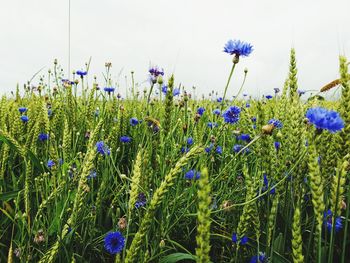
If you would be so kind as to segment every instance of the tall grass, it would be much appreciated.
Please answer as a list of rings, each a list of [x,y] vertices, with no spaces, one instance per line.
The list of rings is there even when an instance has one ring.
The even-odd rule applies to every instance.
[[[270,98],[253,99],[248,97],[221,100],[213,92],[210,98],[196,100],[178,84],[172,75],[166,83],[164,78],[152,81],[152,88],[144,91],[134,83],[133,76],[129,96],[122,99],[118,89],[105,92],[95,81],[90,87],[87,76],[74,75],[72,81],[64,81],[56,62],[47,83],[44,76],[35,88],[25,86],[24,93],[18,90],[15,96],[3,96],[0,105],[0,262],[181,262],[268,262],[346,262],[350,255],[349,214],[350,191],[349,187],[350,101],[348,63],[344,57],[340,57],[340,76],[336,83],[341,85],[341,98],[336,101],[321,100],[316,96],[304,99],[298,91],[296,57],[292,49],[289,75],[284,86]],[[346,124],[339,134],[316,130],[305,118],[306,109],[319,106],[338,111]],[[106,234],[119,231],[126,241],[116,255],[108,252],[104,245]],[[221,114],[230,106],[238,106],[241,110],[239,121],[234,124],[226,123]],[[111,64],[107,62],[104,87],[112,87]],[[237,60],[233,65],[225,91],[225,96],[235,69],[239,65]],[[283,122],[283,127],[276,127],[269,122],[272,118]],[[167,93],[164,97],[154,91],[161,92],[163,85],[167,85]],[[27,111],[20,113],[20,107],[26,107]],[[324,91],[334,88],[331,84]],[[175,94],[178,88],[182,94]]]

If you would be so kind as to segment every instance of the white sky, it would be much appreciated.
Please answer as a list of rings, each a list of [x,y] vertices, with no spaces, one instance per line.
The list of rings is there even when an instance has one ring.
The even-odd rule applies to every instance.
[[[123,73],[119,80],[125,95],[125,76],[134,69],[136,82],[146,81],[149,63],[160,65],[168,74],[175,73],[176,83],[181,82],[190,92],[193,85],[197,87],[197,94],[208,94],[211,89],[222,93],[231,67],[231,57],[221,50],[228,39],[239,39],[252,43],[255,49],[250,57],[241,59],[228,93],[232,95],[236,93],[242,80],[244,67],[250,69],[244,92],[256,95],[273,93],[273,88],[282,86],[288,71],[289,51],[293,45],[296,49],[299,76],[299,87],[304,90],[317,89],[338,77],[338,54],[350,55],[350,0],[253,0],[249,1],[223,0],[212,1],[206,0],[94,0],[71,0],[71,69],[82,69],[91,55],[92,59],[90,81],[95,73],[103,87],[102,74],[105,61],[113,62],[113,75],[117,76],[123,68]],[[15,89],[16,83],[20,83],[21,87],[35,72],[44,66],[43,75],[53,65],[53,61],[56,57],[65,70],[67,69],[68,18],[68,0],[0,0],[0,93],[8,92]]]

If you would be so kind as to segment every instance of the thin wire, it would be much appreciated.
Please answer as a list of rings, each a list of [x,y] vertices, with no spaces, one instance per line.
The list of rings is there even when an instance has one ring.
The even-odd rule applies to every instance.
[[[68,0],[68,69],[67,76],[69,79],[70,73],[70,51],[71,47],[70,46],[71,38],[70,40],[71,36],[71,0]]]

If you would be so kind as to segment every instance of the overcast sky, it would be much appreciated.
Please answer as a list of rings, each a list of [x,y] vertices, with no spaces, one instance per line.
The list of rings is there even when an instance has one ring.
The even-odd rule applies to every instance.
[[[318,89],[338,76],[338,54],[350,55],[350,0],[254,0],[248,1],[226,0],[102,0],[71,0],[71,69],[82,69],[91,55],[90,82],[95,74],[103,87],[102,74],[106,60],[112,62],[113,76],[117,77],[122,69],[119,81],[125,94],[125,77],[134,69],[136,81],[140,83],[147,79],[147,73],[150,63],[162,66],[167,74],[175,73],[176,84],[180,82],[190,91],[192,86],[197,86],[197,94],[208,94],[211,89],[222,93],[232,64],[230,56],[222,52],[224,44],[230,39],[238,39],[249,42],[254,45],[254,52],[248,57],[240,60],[228,93],[232,95],[236,93],[242,80],[244,68],[250,69],[244,92],[256,95],[273,93],[273,88],[282,86],[288,72],[289,52],[292,46],[296,48],[299,84],[300,88],[306,90]],[[68,37],[68,0],[1,0],[0,19],[0,93],[14,91],[17,82],[22,86],[36,72],[44,66],[43,75],[53,65],[53,61],[56,57],[62,66],[67,71]]]

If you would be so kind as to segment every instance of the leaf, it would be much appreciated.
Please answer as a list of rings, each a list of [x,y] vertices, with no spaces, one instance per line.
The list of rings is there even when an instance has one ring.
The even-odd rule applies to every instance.
[[[62,213],[64,205],[61,200],[61,202],[58,202],[55,207],[55,215],[48,229],[48,234],[51,235],[55,234],[55,233],[59,232],[59,231],[62,221],[60,214]]]
[[[58,229],[59,231],[61,221],[60,220],[58,216],[56,215],[53,220],[52,220],[50,225],[48,229],[48,235],[50,236],[54,234],[59,232]]]
[[[20,191],[21,190],[16,190],[18,191],[12,191],[4,193],[0,193],[0,201],[8,201],[16,197],[17,197],[17,196]]]
[[[177,262],[181,260],[191,260],[195,261],[196,260],[196,256],[190,254],[184,253],[175,253],[168,255],[164,257],[160,260],[160,263],[173,263]]]
[[[14,217],[13,219],[10,214],[4,209],[3,210],[0,206],[0,211],[8,218],[14,223],[15,223]]]
[[[284,263],[291,263],[291,261],[290,261],[286,258],[282,256],[282,255],[275,251],[273,251],[273,258],[274,258],[273,262]]]
[[[280,234],[274,239],[273,244],[274,251],[279,253],[283,253],[283,235],[282,233],[278,233]]]

